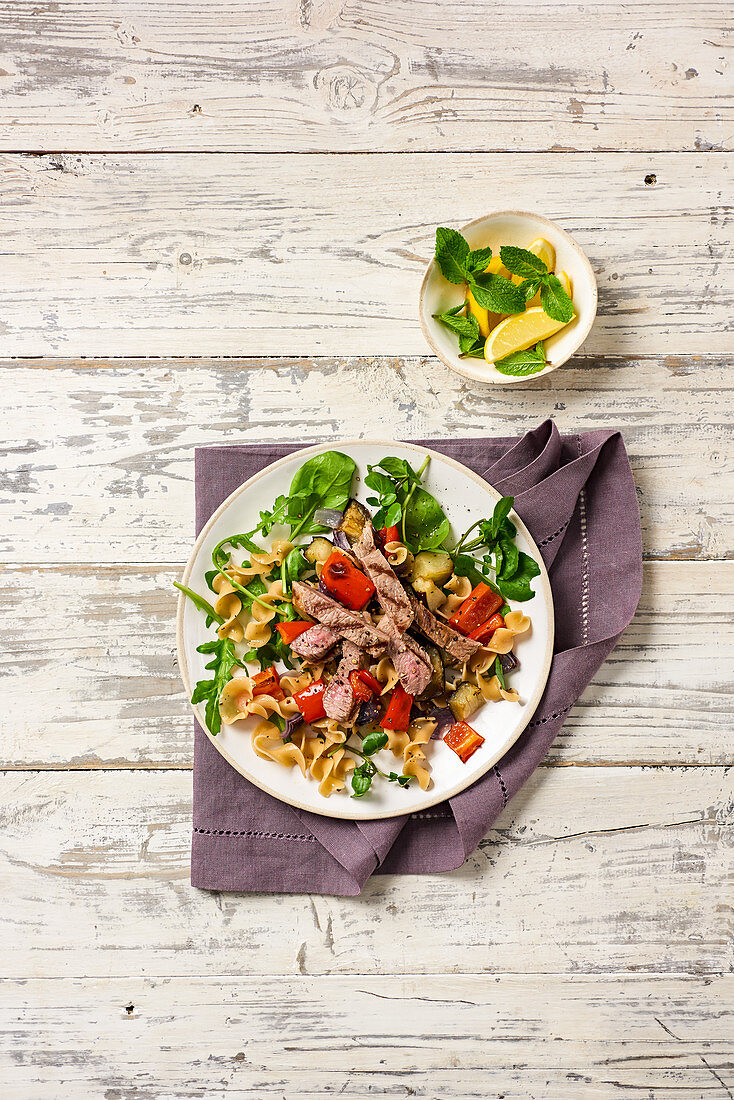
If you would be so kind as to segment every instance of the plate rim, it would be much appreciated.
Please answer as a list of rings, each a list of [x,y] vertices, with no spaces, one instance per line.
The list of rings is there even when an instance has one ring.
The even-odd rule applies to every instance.
[[[541,673],[535,693],[525,706],[526,717],[491,757],[482,770],[467,783],[460,782],[422,803],[419,810],[385,810],[357,816],[346,816],[335,807],[330,808],[330,799],[324,799],[326,807],[317,809],[295,797],[287,796],[248,773],[208,729],[199,705],[191,703],[192,687],[184,641],[184,615],[187,601],[183,593],[178,594],[176,621],[176,641],[179,672],[185,689],[188,706],[210,742],[227,762],[241,775],[259,789],[286,805],[325,817],[351,822],[389,819],[423,812],[462,793],[483,778],[516,743],[531,721],[546,687],[552,661],[555,630],[554,602],[548,572],[537,545],[522,519],[513,508],[510,514],[534,551],[541,571],[539,577],[549,613],[549,625]],[[290,462],[295,455],[312,456],[326,449],[335,450],[341,447],[382,446],[402,446],[447,463],[499,499],[501,495],[489,482],[460,462],[429,447],[405,441],[376,438],[351,438],[318,443],[307,447],[300,447],[263,467],[230,493],[209,518],[196,539],[182,574],[181,583],[187,586],[202,545],[210,530],[235,499],[268,473]]]

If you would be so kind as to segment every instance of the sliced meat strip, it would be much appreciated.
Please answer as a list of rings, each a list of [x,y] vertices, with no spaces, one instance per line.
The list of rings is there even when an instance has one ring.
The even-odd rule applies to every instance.
[[[292,651],[307,661],[317,661],[326,656],[339,640],[339,635],[322,624],[316,623],[297,637],[291,644]]]
[[[345,641],[343,645],[342,658],[332,679],[329,683],[324,693],[323,700],[324,708],[328,717],[343,722],[349,721],[356,710],[359,701],[355,697],[349,678],[351,672],[364,666],[365,662],[364,652],[351,642]]]
[[[418,642],[406,634],[400,632],[387,613],[381,621],[381,626],[389,635],[388,653],[397,672],[405,691],[414,696],[421,694],[427,687],[431,679],[432,669],[430,659]]]
[[[459,661],[466,661],[483,647],[480,643],[472,639],[465,637],[440,620],[414,596],[409,596],[414,612],[414,624],[417,629],[437,645]]]
[[[294,605],[298,610],[316,620],[344,639],[373,654],[384,652],[387,647],[388,640],[385,634],[373,624],[366,615],[346,608],[337,601],[317,588],[296,580],[293,584]]]
[[[375,586],[377,597],[381,606],[390,616],[401,634],[411,625],[414,613],[409,599],[399,579],[383,554],[374,542],[374,527],[369,521],[364,527],[360,539],[353,547],[354,553],[361,563]]]

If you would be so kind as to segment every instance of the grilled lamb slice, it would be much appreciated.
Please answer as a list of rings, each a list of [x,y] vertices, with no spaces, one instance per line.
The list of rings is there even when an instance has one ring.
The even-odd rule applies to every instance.
[[[414,596],[409,596],[414,612],[414,624],[417,629],[437,645],[445,650],[453,657],[462,662],[468,660],[482,648],[481,643],[462,635],[440,620]]]
[[[366,615],[346,608],[337,601],[317,588],[296,580],[293,584],[294,605],[300,612],[317,620],[340,637],[373,654],[383,653],[387,646],[388,639],[385,634],[375,626]]]
[[[363,651],[351,642],[345,641],[343,645],[342,658],[332,679],[324,692],[323,701],[324,708],[328,717],[343,722],[350,721],[357,707],[358,701],[355,697],[349,678],[351,672],[364,666],[365,661]]]
[[[320,623],[316,623],[297,637],[291,644],[291,650],[306,661],[319,661],[329,653],[339,640],[339,635]]]
[[[414,696],[421,694],[428,687],[433,671],[429,656],[413,638],[400,632],[389,615],[385,615],[381,621],[381,626],[389,636],[388,653],[406,692]]]
[[[401,633],[405,632],[413,620],[414,612],[406,592],[392,568],[374,540],[374,529],[371,522],[366,522],[359,541],[354,544],[353,551],[365,569],[376,589],[376,593],[380,604],[389,615]]]

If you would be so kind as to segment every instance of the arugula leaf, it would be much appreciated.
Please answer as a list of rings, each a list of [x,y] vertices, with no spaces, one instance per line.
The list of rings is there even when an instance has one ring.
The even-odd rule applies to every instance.
[[[501,661],[499,656],[497,656],[494,665],[494,673],[497,677],[501,687],[507,691],[507,688]]]
[[[480,334],[479,325],[476,318],[472,313],[466,316],[462,316],[450,311],[433,315],[433,317],[446,327],[457,334],[461,337],[467,337],[471,339],[472,343],[476,341]]]
[[[214,623],[221,625],[224,621],[223,617],[217,613],[207,600],[191,589],[178,582],[173,582],[175,587],[192,601],[199,611],[205,614],[206,618],[206,626],[208,627]]]
[[[473,295],[480,306],[493,312],[509,314],[522,313],[525,309],[525,297],[520,288],[500,275],[491,273],[484,273],[473,276],[470,282],[470,287]]]
[[[567,323],[574,317],[573,303],[556,275],[551,274],[544,278],[541,288],[541,304],[544,311],[548,316],[560,322]]]
[[[314,456],[301,466],[294,476],[289,493],[291,501],[287,516],[291,527],[291,538],[300,533],[318,534],[328,529],[312,521],[316,509],[343,509],[350,498],[352,481],[356,470],[354,459],[338,451],[326,451]]]
[[[539,341],[534,347],[515,352],[500,360],[495,361],[494,365],[497,370],[506,375],[518,376],[528,376],[543,370],[547,363],[543,341]]]
[[[501,246],[500,253],[502,262],[509,271],[524,278],[534,278],[538,275],[544,275],[548,273],[548,268],[542,259],[525,249],[514,246]]]
[[[485,247],[470,251],[465,261],[465,266],[468,272],[473,273],[485,270],[492,258],[493,253],[491,247]]]
[[[444,227],[437,227],[436,232],[435,259],[444,277],[453,284],[460,284],[466,281],[467,276],[466,263],[470,251],[468,243],[462,235],[455,230]]]
[[[195,686],[191,699],[192,705],[206,700],[205,713],[206,725],[214,737],[221,731],[221,716],[219,710],[219,700],[224,686],[232,677],[233,667],[238,663],[235,653],[235,646],[231,639],[223,638],[207,642],[197,647],[197,652],[208,655],[213,654],[212,659],[204,668],[214,671],[214,678],[210,680],[201,680]]]
[[[500,590],[505,599],[513,599],[519,602],[525,602],[533,597],[533,591],[529,582],[540,574],[540,568],[533,558],[520,550],[518,568],[510,579],[502,579],[500,583]]]

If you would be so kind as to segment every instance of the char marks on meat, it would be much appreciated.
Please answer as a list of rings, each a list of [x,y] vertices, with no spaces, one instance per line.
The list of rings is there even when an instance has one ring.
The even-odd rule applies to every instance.
[[[398,630],[402,633],[409,627],[413,619],[414,612],[406,592],[389,563],[374,541],[374,527],[369,521],[364,527],[360,539],[353,547],[353,551],[365,569],[376,589],[377,597],[381,606],[390,615]]]
[[[388,640],[385,634],[375,626],[365,614],[345,608],[337,601],[317,588],[296,580],[293,584],[294,606],[302,613],[309,616],[341,637],[372,654],[382,653],[386,648]]]
[[[339,640],[339,635],[322,624],[316,623],[297,637],[291,644],[292,651],[305,660],[314,662],[320,660],[326,656]]]
[[[343,643],[342,658],[332,679],[324,692],[323,701],[325,711],[328,717],[345,723],[350,720],[356,710],[357,702],[349,678],[351,672],[364,666],[364,652],[348,640]]]
[[[405,691],[414,696],[421,694],[428,686],[432,675],[432,668],[429,656],[413,638],[400,632],[390,616],[386,614],[381,621],[381,626],[389,635],[388,652]]]
[[[440,620],[414,596],[409,596],[414,612],[414,624],[417,629],[437,645],[445,650],[453,657],[460,661],[467,661],[482,648],[481,643],[462,635]]]

